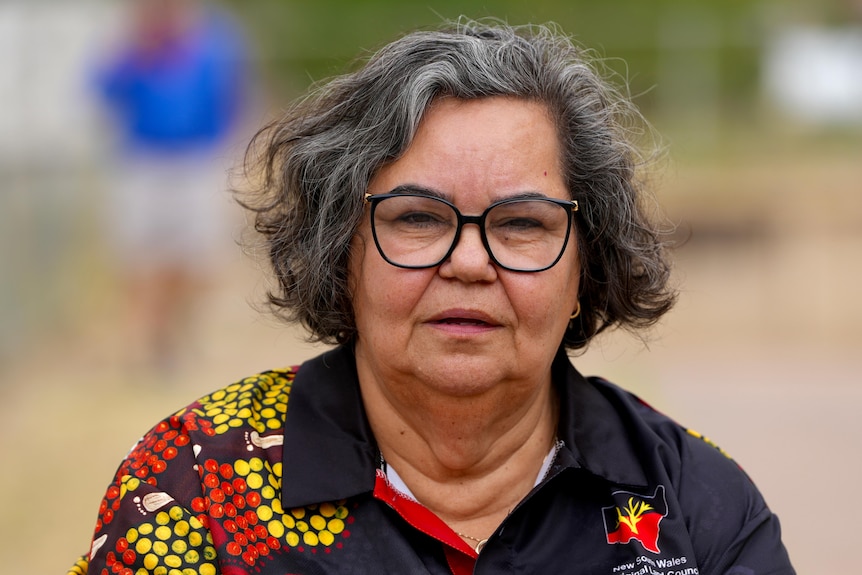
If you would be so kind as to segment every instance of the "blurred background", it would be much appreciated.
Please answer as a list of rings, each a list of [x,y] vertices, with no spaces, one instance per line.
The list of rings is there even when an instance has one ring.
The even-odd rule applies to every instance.
[[[237,162],[250,135],[313,82],[339,73],[360,57],[411,28],[435,26],[444,18],[496,16],[514,24],[554,21],[606,61],[665,140],[669,158],[655,178],[656,196],[684,243],[674,254],[681,302],[645,342],[624,333],[609,334],[574,361],[583,372],[602,375],[637,392],[653,405],[716,441],[748,471],[782,520],[786,543],[800,574],[855,573],[859,564],[852,510],[862,472],[862,434],[857,426],[862,405],[862,306],[858,286],[862,276],[862,3],[857,0],[607,0],[459,1],[251,0],[202,4],[173,0],[190,8],[171,21],[168,7],[134,12],[131,0],[0,0],[0,462],[0,550],[6,573],[62,573],[88,546],[102,492],[126,451],[153,423],[210,390],[256,371],[300,362],[317,351],[297,329],[280,325],[261,311],[268,282],[265,261],[240,249],[245,219],[224,190],[227,170]],[[148,174],[166,174],[162,188],[206,190],[167,211],[212,213],[207,230],[176,229],[180,248],[153,255],[139,250],[153,206],[128,204],[127,186]],[[149,116],[129,74],[159,68],[163,113]],[[201,102],[223,102],[193,122],[159,125],[168,110],[201,110]],[[211,72],[198,76],[191,55],[198,55]],[[190,87],[188,77],[207,79]]]

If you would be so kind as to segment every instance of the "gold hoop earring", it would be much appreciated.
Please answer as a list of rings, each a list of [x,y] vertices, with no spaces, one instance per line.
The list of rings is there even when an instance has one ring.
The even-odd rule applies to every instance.
[[[577,300],[577,307],[575,311],[570,315],[570,320],[574,320],[575,319],[579,316],[581,312],[581,307],[580,302],[581,301]]]

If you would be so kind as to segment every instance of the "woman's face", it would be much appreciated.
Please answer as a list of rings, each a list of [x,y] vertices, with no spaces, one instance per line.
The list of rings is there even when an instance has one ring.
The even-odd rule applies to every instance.
[[[351,291],[358,333],[357,359],[379,376],[389,380],[413,376],[440,392],[458,395],[479,394],[505,381],[521,382],[530,378],[548,382],[549,368],[577,301],[579,264],[574,231],[560,261],[550,269],[537,273],[510,272],[495,265],[483,246],[478,226],[466,225],[451,256],[437,267],[426,269],[403,269],[390,265],[377,253],[367,215],[359,228],[352,249],[350,267]],[[403,185],[433,191],[449,200],[465,215],[480,215],[491,203],[516,195],[537,194],[551,198],[570,199],[560,168],[560,153],[557,132],[544,105],[511,98],[496,97],[477,100],[439,99],[426,113],[410,148],[400,159],[381,169],[368,186],[371,194],[383,194]]]

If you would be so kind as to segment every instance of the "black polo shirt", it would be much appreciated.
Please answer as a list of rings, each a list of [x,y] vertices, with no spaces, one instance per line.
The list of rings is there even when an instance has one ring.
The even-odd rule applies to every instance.
[[[547,475],[501,525],[478,557],[453,534],[422,513],[422,507],[393,491],[380,471],[380,456],[363,408],[353,356],[348,348],[339,348],[302,365],[293,384],[284,431],[282,504],[286,509],[337,500],[355,501],[350,553],[329,555],[320,565],[326,573],[450,573],[454,572],[493,573],[583,573],[607,575],[685,575],[704,574],[773,575],[794,573],[780,538],[779,522],[745,473],[721,451],[626,392],[602,379],[581,377],[561,351],[553,364],[553,380],[560,398],[559,438],[562,444]]]
[[[478,554],[432,512],[390,485],[363,408],[352,349],[342,346],[307,362],[297,369],[275,370],[249,377],[209,394],[158,423],[138,443],[121,464],[102,501],[90,552],[69,571],[70,575],[101,575],[147,573],[214,575],[426,574],[431,575],[574,573],[588,575],[789,575],[794,573],[780,538],[779,523],[745,473],[719,450],[609,382],[580,376],[561,351],[552,366],[560,407],[557,449],[547,474],[503,522]]]

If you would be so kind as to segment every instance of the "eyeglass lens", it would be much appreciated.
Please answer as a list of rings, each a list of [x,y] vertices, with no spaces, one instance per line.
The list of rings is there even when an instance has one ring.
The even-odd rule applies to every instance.
[[[483,238],[492,258],[500,265],[511,270],[532,271],[546,269],[557,261],[565,247],[569,232],[570,212],[566,206],[540,197],[501,202],[493,205],[483,214]],[[448,255],[459,235],[458,212],[453,206],[432,196],[396,195],[380,199],[373,208],[373,222],[375,239],[383,257],[396,266],[415,268],[430,267],[440,264]]]

